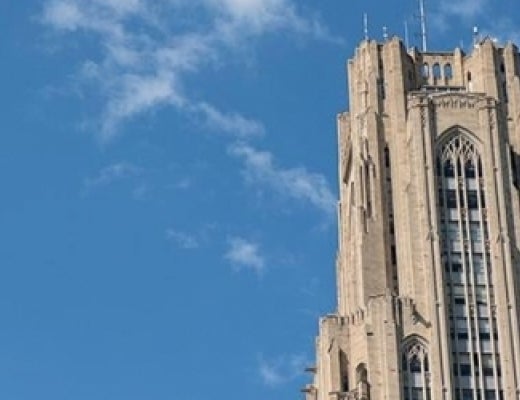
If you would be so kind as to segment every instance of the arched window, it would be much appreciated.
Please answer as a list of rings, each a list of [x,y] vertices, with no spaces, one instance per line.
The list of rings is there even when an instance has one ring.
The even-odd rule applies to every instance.
[[[362,399],[370,399],[370,387],[368,381],[368,375],[367,368],[365,363],[362,363],[357,366],[356,370],[357,398]]]
[[[432,68],[432,73],[434,78],[437,80],[441,78],[441,68],[439,64],[440,63],[435,63]]]
[[[428,354],[426,347],[418,338],[413,338],[405,342],[402,353],[402,357],[403,397],[406,400],[431,400],[430,378],[430,374]]]
[[[351,389],[349,387],[348,366],[348,358],[346,354],[343,350],[340,350],[339,355],[339,360],[341,379],[341,392],[347,392]]]
[[[421,73],[423,78],[428,78],[429,76],[429,67],[428,63],[424,63],[422,66]]]
[[[494,398],[500,398],[501,392],[500,358],[498,352],[496,319],[492,318],[492,310],[494,302],[494,292],[492,288],[492,261],[489,245],[490,238],[488,222],[486,218],[485,176],[481,159],[476,143],[461,128],[457,127],[442,135],[437,157],[437,175],[440,231],[443,266],[443,282],[446,294],[450,334],[454,398],[459,399],[477,399],[473,394],[483,390]],[[485,377],[483,384],[480,377]]]
[[[453,71],[452,67],[450,63],[448,63],[444,65],[444,76],[446,80],[449,80],[453,78]]]

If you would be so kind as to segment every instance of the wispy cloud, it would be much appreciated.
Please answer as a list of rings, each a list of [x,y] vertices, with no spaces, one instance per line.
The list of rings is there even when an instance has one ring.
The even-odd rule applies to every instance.
[[[232,145],[229,150],[231,154],[241,159],[244,163],[244,175],[248,182],[256,184],[265,185],[273,189],[281,195],[286,196],[301,201],[306,202],[328,214],[333,214],[335,209],[336,198],[330,189],[327,181],[325,177],[319,174],[310,172],[305,168],[301,167],[285,169],[275,165],[272,154],[266,151],[259,151],[250,145],[242,143]]]
[[[456,1],[446,0],[442,0],[440,4],[440,9],[445,15],[457,17],[465,19],[471,19],[485,12],[487,6],[490,0],[460,0]]]
[[[174,188],[178,190],[185,190],[189,189],[192,185],[193,183],[191,178],[188,177],[184,177],[179,179],[173,184],[173,188]]]
[[[184,249],[195,249],[199,247],[199,242],[196,237],[187,233],[170,228],[166,230],[166,238],[174,243],[178,246]]]
[[[192,107],[193,111],[200,113],[205,117],[204,119],[208,128],[211,129],[239,136],[244,138],[263,135],[266,131],[260,122],[245,118],[245,117],[235,112],[225,114],[208,103],[202,102]]]
[[[431,27],[435,30],[446,31],[453,25],[454,21],[461,21],[466,24],[475,24],[477,17],[485,14],[490,0],[461,0],[457,1],[445,0],[441,0],[438,5],[438,6],[431,14],[429,20]]]
[[[126,162],[118,162],[101,168],[94,176],[86,178],[83,183],[83,188],[86,193],[96,187],[107,186],[113,183],[113,182],[128,178],[137,176],[141,174],[142,170],[141,168]]]
[[[260,246],[256,243],[240,237],[233,237],[228,240],[228,249],[224,257],[230,262],[236,270],[247,269],[254,271],[258,274],[262,274],[265,268],[265,259],[260,253]]]
[[[202,100],[186,95],[192,91],[185,87],[185,77],[190,74],[195,74],[208,67],[224,63],[230,53],[236,54],[252,39],[268,33],[284,31],[313,37],[323,40],[333,40],[327,29],[318,19],[301,15],[294,0],[172,0],[158,4],[147,0],[94,0],[87,2],[80,0],[45,0],[40,21],[56,31],[72,35],[78,32],[89,34],[99,45],[101,56],[96,59],[85,59],[78,75],[78,80],[96,84],[103,102],[99,126],[102,139],[106,141],[114,137],[124,121],[161,106],[173,106],[183,113],[201,115],[206,119],[207,125],[216,127],[222,131],[237,136],[257,135],[263,132],[261,124],[234,111],[224,111]],[[198,15],[204,23],[195,22],[192,15]]]
[[[500,18],[493,21],[493,23],[481,30],[481,36],[488,36],[496,40],[500,43],[506,43],[510,41],[519,45],[520,41],[520,26],[509,18]]]
[[[307,362],[306,356],[301,355],[285,355],[268,360],[261,356],[259,357],[258,364],[258,373],[264,385],[271,387],[276,387],[285,384],[302,375]]]

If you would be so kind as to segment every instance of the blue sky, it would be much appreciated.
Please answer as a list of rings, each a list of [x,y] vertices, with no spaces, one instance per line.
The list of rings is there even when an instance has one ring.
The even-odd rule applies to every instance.
[[[381,40],[383,24],[391,34],[403,35],[403,21],[408,18],[412,41],[417,43],[416,0],[407,1],[279,0],[39,0],[0,2],[0,73],[3,129],[0,138],[0,179],[3,188],[0,203],[0,398],[11,400],[198,400],[216,398],[257,400],[300,398],[299,389],[307,380],[302,368],[313,363],[313,345],[318,316],[334,310],[336,162],[335,114],[346,108],[345,62],[362,36],[362,13],[369,13],[370,36]],[[446,50],[470,44],[473,25],[502,41],[520,39],[519,0],[428,1],[431,48]]]

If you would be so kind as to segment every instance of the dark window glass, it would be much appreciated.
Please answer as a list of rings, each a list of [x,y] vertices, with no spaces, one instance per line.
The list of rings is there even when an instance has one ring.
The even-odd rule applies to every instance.
[[[446,206],[449,208],[457,208],[457,195],[455,190],[451,189],[450,189],[446,191]]]
[[[409,365],[410,367],[410,372],[421,372],[421,365],[419,360],[417,357],[413,357],[410,361]]]
[[[412,400],[422,400],[423,398],[423,389],[421,388],[412,388]]]
[[[495,390],[485,390],[485,400],[495,400],[496,397]]]
[[[451,79],[453,77],[453,73],[451,63],[450,65],[449,63],[444,65],[444,77],[447,79]]]
[[[466,163],[465,170],[465,176],[468,178],[475,178],[475,167],[471,161],[470,161]]]
[[[471,376],[471,365],[467,364],[460,364],[459,369],[460,367],[460,375],[463,376]],[[459,335],[460,337],[460,334]]]
[[[441,78],[441,68],[439,64],[437,63],[435,63],[432,68],[432,71],[434,78],[438,79]]]
[[[453,374],[454,376],[458,376],[458,365],[455,363],[454,362],[452,366],[453,370]]]
[[[462,272],[462,264],[458,263],[452,263],[452,271],[455,272]],[[464,300],[465,299],[461,299],[463,302],[457,304],[464,304]],[[455,299],[458,300],[460,300],[459,299]]]
[[[476,190],[468,190],[467,195],[468,208],[471,209],[478,209],[478,194]]]
[[[452,162],[447,161],[444,165],[444,175],[447,177],[454,177],[454,166],[450,163]]]

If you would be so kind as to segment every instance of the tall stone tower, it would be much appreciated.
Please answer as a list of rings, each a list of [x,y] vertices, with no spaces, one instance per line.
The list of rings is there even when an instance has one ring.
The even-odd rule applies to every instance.
[[[348,63],[350,110],[338,116],[339,156],[339,250],[337,256],[337,311],[321,319],[316,344],[316,365],[308,369],[314,374],[314,381],[304,389],[306,400],[519,400],[520,395],[520,55],[515,45],[499,46],[487,38],[477,43],[469,55],[456,48],[453,52],[407,50],[398,38],[381,43],[364,40]]]

